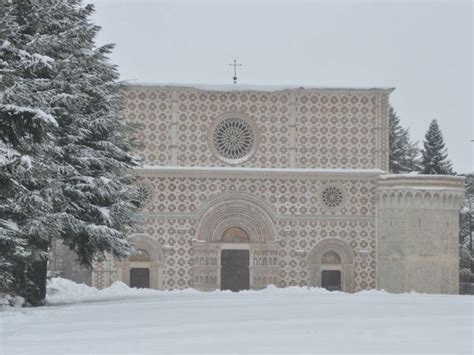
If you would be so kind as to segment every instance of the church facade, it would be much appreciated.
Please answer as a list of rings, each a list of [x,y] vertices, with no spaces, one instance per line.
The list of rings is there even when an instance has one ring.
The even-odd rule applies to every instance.
[[[255,88],[236,85],[232,87],[204,87],[133,85],[124,90],[126,120],[139,125],[140,154],[145,164],[134,171],[144,204],[144,226],[130,238],[138,253],[125,260],[106,259],[95,264],[92,276],[92,285],[102,289],[118,279],[131,286],[164,289],[194,288],[205,291],[220,289],[260,289],[272,284],[279,287],[312,286],[348,292],[377,288],[393,292],[458,293],[458,208],[463,195],[463,178],[447,176],[388,175],[389,98],[392,88]]]

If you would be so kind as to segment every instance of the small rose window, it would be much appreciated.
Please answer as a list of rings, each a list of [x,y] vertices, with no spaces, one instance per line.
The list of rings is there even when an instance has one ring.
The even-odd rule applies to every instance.
[[[139,195],[138,199],[141,205],[144,206],[148,205],[151,202],[153,198],[153,187],[147,184],[139,184],[138,187]]]
[[[338,207],[342,204],[344,199],[344,195],[343,190],[336,186],[329,186],[325,188],[324,189],[321,195],[322,197],[323,204],[330,208],[334,208]]]

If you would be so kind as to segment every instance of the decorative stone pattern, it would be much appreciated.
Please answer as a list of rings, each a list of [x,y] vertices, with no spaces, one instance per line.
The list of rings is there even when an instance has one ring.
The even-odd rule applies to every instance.
[[[147,216],[143,233],[169,249],[165,253],[165,264],[163,276],[163,288],[170,289],[192,287],[204,290],[216,289],[220,275],[220,239],[230,226],[236,226],[248,230],[249,226],[239,222],[234,215],[240,211],[251,211],[240,220],[247,223],[262,213],[261,222],[256,221],[250,224],[257,227],[260,233],[248,233],[255,246],[251,251],[251,262],[252,288],[260,288],[272,282],[281,287],[311,284],[308,258],[308,254],[317,243],[326,238],[341,238],[356,252],[354,271],[354,290],[358,290],[375,287],[375,201],[377,174],[363,174],[355,178],[339,174],[324,174],[290,178],[276,174],[260,175],[246,173],[245,178],[232,173],[212,173],[212,177],[179,171],[158,173],[152,170],[137,170],[139,181],[153,187],[156,192],[153,200],[147,207]],[[320,190],[328,186],[339,186],[347,192],[347,199],[352,205],[329,210],[320,199]],[[221,227],[214,233],[211,227],[206,227],[207,220]],[[202,234],[213,246],[199,242]],[[357,251],[367,251],[368,255],[364,257],[358,255]],[[234,219],[227,219],[227,209]],[[254,202],[246,204],[242,200]]]
[[[125,118],[143,127],[138,135],[139,141],[145,142],[139,152],[144,157],[146,165],[215,166],[225,166],[233,163],[221,159],[210,151],[208,142],[209,128],[213,122],[224,113],[235,112],[246,116],[253,120],[261,135],[259,147],[249,159],[238,162],[247,167],[298,168],[388,168],[388,101],[389,89],[297,89],[268,92],[250,91],[223,92],[174,87],[131,86],[125,90]],[[176,161],[173,161],[172,151],[176,151]]]
[[[251,289],[260,289],[272,283],[280,287],[297,286],[321,286],[322,270],[341,271],[341,290],[351,292],[378,287],[395,292],[411,291],[457,293],[457,209],[462,196],[462,179],[452,177],[406,176],[387,176],[379,169],[388,170],[388,97],[390,89],[294,89],[269,92],[257,91],[212,91],[189,88],[136,86],[127,88],[125,94],[127,119],[142,126],[137,138],[144,143],[138,152],[143,156],[146,167],[135,170],[138,186],[144,190],[144,224],[133,239],[137,249],[148,252],[151,261],[113,260],[109,256],[94,268],[93,285],[103,288],[118,279],[127,283],[132,265],[151,268],[151,288],[180,289],[191,287],[205,291],[219,289],[221,282],[221,252],[227,249],[249,250],[249,280]]]
[[[270,174],[264,178],[254,179],[249,178],[247,174],[240,176],[235,172],[223,177],[213,176],[199,176],[199,174],[190,174],[186,176],[177,174],[173,176],[149,176],[154,175],[151,171],[146,177],[139,177],[140,181],[147,181],[155,190],[155,199],[149,204],[148,212],[152,214],[190,214],[198,212],[200,206],[212,196],[216,196],[221,193],[246,193],[260,197],[272,205],[276,213],[284,215],[333,216],[359,216],[366,217],[375,215],[375,194],[376,184],[375,179],[358,178],[338,180],[341,178],[322,177],[318,179],[296,179],[280,178],[275,174]],[[343,187],[346,192],[347,203],[336,209],[330,209],[321,201],[320,193],[326,185],[337,183]]]
[[[100,257],[97,261],[93,263],[92,286],[98,288],[104,288],[109,286],[113,283],[119,279],[118,274],[120,273],[118,269],[118,265],[111,255],[105,255],[105,258]]]

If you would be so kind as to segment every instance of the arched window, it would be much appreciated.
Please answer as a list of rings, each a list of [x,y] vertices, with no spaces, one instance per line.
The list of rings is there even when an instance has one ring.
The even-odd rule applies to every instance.
[[[338,238],[326,238],[321,240],[313,247],[308,256],[309,266],[309,285],[325,288],[329,290],[340,290],[346,292],[353,292],[354,286],[354,254],[349,244]]]

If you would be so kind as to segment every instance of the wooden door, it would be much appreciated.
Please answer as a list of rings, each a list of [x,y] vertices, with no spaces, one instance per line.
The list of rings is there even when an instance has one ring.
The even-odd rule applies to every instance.
[[[321,287],[322,287],[330,291],[341,291],[341,271],[337,270],[324,270],[322,271],[321,280]]]
[[[221,255],[221,290],[230,290],[236,292],[242,290],[249,290],[249,250],[222,250]]]
[[[148,268],[131,268],[130,271],[130,287],[141,288],[150,288],[150,269]]]

